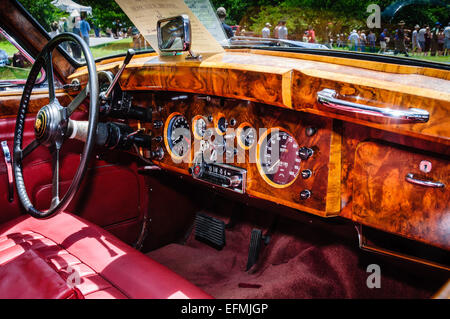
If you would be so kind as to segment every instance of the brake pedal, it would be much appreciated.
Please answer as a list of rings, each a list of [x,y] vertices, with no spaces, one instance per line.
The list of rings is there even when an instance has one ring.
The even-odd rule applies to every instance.
[[[226,225],[224,221],[218,219],[207,215],[202,213],[197,213],[195,220],[195,239],[209,245],[214,248],[220,250],[224,247],[226,243],[225,236],[225,229]]]
[[[257,263],[259,256],[261,248],[261,243],[262,245],[263,241],[266,246],[268,244],[270,240],[270,236],[266,235],[267,236],[263,236],[262,230],[258,229],[253,229],[251,233],[250,243],[247,263],[246,270],[247,271],[248,271]]]

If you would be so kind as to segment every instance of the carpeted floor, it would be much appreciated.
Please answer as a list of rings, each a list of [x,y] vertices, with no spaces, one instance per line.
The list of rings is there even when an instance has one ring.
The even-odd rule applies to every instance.
[[[262,251],[258,263],[249,272],[245,272],[250,236],[254,223],[250,221],[241,221],[226,231],[227,246],[220,252],[196,240],[192,233],[184,245],[172,244],[146,254],[171,269],[217,298],[428,298],[439,288],[439,284],[431,283],[423,276],[404,273],[398,266],[383,262],[379,257],[361,251],[356,247],[330,234],[291,220],[280,220],[268,246]],[[381,289],[368,289],[366,282],[367,278],[370,274],[366,272],[367,266],[374,263],[381,266]]]

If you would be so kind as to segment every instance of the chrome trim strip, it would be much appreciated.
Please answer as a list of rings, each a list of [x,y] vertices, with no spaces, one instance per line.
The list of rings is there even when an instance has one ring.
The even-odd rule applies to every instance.
[[[336,98],[337,92],[331,89],[325,89],[317,93],[317,101],[321,104],[336,110],[346,111],[351,113],[360,114],[396,120],[405,121],[409,123],[424,123],[429,121],[429,112],[425,110],[416,108],[410,108],[407,110],[400,110],[387,108],[383,108],[350,102]]]

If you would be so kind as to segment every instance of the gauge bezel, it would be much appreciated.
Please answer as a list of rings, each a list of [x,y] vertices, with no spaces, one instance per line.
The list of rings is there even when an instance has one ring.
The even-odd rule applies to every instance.
[[[257,138],[257,132],[255,128],[249,123],[247,122],[242,122],[238,127],[236,132],[237,142],[240,147],[245,150],[249,150],[250,149],[255,145]],[[255,134],[255,138],[252,144],[248,146],[247,146],[243,143],[241,139],[241,135],[244,131],[245,126],[246,127],[249,127],[254,130]]]
[[[259,174],[266,183],[275,188],[281,189],[286,188],[294,184],[300,175],[301,167],[292,181],[286,184],[281,185],[276,183],[269,179],[264,170],[262,166],[260,155],[261,155],[261,150],[262,144],[268,135],[272,133],[273,131],[277,130],[280,132],[284,132],[294,139],[295,142],[299,145],[293,134],[287,130],[281,127],[272,127],[264,132],[260,137],[258,141],[257,147],[256,158],[256,162]]]
[[[186,117],[182,114],[178,112],[174,112],[169,115],[165,122],[164,129],[164,143],[168,152],[173,159],[180,160],[184,159],[189,154],[191,153],[192,144],[192,140],[189,145],[189,149],[184,155],[180,156],[174,153],[170,147],[169,142],[168,133],[168,129],[171,122],[175,117],[180,116],[184,117],[187,123],[189,124],[189,123]],[[190,132],[190,127],[189,130]]]
[[[222,118],[224,118],[226,122],[227,120],[224,114],[223,113],[219,113],[215,116],[214,117],[214,126],[216,133],[220,135],[220,136],[224,136],[226,133],[227,132],[222,132],[219,128],[219,120]]]
[[[192,123],[192,130],[194,138],[198,140],[202,140],[204,137],[205,136],[200,136],[197,131],[197,123],[200,119],[204,121],[205,123],[205,135],[208,128],[207,120],[204,116],[200,115],[197,115],[193,118]]]

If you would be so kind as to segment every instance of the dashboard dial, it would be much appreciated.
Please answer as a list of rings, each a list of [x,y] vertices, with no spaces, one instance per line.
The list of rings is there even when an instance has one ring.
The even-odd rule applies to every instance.
[[[189,152],[191,145],[190,127],[186,117],[179,113],[172,113],[168,118],[166,122],[164,133],[164,138],[167,150],[168,150],[172,157],[180,159],[186,156]]]
[[[198,139],[203,139],[203,138],[205,135],[207,127],[207,124],[203,116],[199,115],[197,116],[195,116],[193,120],[193,129],[194,137]]]
[[[225,116],[221,113],[219,113],[215,119],[215,127],[218,134],[222,136],[225,135],[226,132],[228,127],[228,122]]]
[[[285,130],[281,128],[272,128],[265,132],[261,137],[258,143],[257,158],[257,163],[258,169],[263,179],[272,186],[278,188],[284,188],[293,184],[299,175],[301,159],[298,154],[299,146],[297,142],[293,136]]]
[[[237,130],[237,139],[239,146],[243,149],[247,150],[249,149],[255,144],[256,140],[256,129],[252,127],[249,123],[245,122],[240,125]]]

